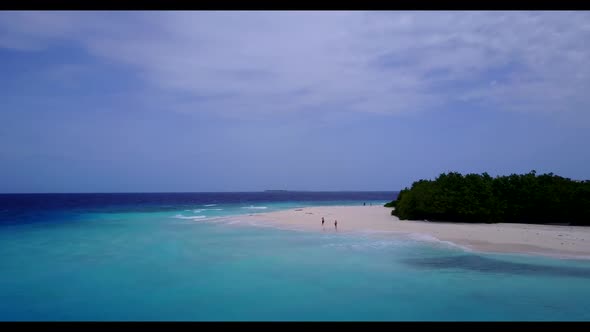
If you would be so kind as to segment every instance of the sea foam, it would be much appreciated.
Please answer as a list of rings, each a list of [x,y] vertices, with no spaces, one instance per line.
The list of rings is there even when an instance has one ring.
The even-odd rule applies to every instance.
[[[269,207],[263,206],[246,206],[248,207],[243,207],[241,208],[248,209],[266,209]]]
[[[427,234],[421,233],[407,233],[409,234],[405,234],[411,239],[417,241],[421,241],[439,244],[464,250],[465,251],[473,251],[469,248],[450,241],[441,240],[433,236]]]
[[[173,218],[182,219],[189,219],[193,220],[206,218],[207,217],[202,215],[196,216],[185,216],[178,214],[173,217]]]
[[[224,209],[218,208],[205,208],[203,209],[196,209],[192,211],[195,213],[200,213],[204,211],[220,211]],[[185,210],[188,211],[190,210]]]

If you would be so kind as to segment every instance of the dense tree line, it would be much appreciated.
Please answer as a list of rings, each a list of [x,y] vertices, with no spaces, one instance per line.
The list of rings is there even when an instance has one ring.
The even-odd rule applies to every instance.
[[[492,177],[486,173],[463,175],[457,172],[443,173],[434,180],[420,180],[412,184],[411,188],[402,190],[396,199],[384,206],[394,207],[392,214],[403,220],[416,220],[493,223],[497,222],[528,223],[567,223],[573,225],[590,225],[590,181],[576,181],[549,173],[537,176],[535,170],[527,174]]]

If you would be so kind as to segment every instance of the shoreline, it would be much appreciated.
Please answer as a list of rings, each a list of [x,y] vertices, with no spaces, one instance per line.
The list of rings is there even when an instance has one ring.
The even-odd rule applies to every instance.
[[[547,256],[553,258],[590,260],[590,227],[576,226],[501,223],[493,224],[470,224],[446,222],[434,222],[407,220],[401,220],[390,214],[392,209],[381,206],[314,206],[279,211],[240,215],[222,218],[231,221],[252,221],[266,223],[278,226],[287,226],[296,230],[324,232],[350,233],[369,232],[387,234],[407,235],[418,234],[417,240],[432,242],[446,242],[460,247],[465,250],[492,253],[506,253]],[[321,217],[325,217],[325,224],[322,228]],[[338,221],[337,232],[334,226],[334,220]]]

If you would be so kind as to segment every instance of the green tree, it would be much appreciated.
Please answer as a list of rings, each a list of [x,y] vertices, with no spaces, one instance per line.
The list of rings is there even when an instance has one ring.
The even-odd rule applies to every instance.
[[[590,181],[576,181],[549,173],[537,176],[536,170],[521,175],[514,174],[492,178],[488,173],[464,175],[457,172],[442,173],[434,180],[421,180],[414,182],[410,188],[403,189],[393,201],[385,205],[393,207],[392,214],[403,220],[408,219],[440,221],[477,222],[560,223],[569,223],[573,225],[590,225]]]

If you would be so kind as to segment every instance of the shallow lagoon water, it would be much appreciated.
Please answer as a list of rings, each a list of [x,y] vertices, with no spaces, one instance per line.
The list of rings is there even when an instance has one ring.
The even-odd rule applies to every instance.
[[[293,320],[317,321],[430,320],[590,320],[590,262],[534,256],[469,252],[458,247],[401,235],[317,233],[262,227],[255,224],[224,221],[222,216],[314,205],[359,205],[362,201],[332,201],[293,201],[222,203],[200,203],[149,209],[88,209],[68,214],[62,210],[49,222],[5,223],[0,229],[0,321],[64,320],[172,320],[237,321],[260,320],[270,321]],[[179,218],[202,215],[206,218],[193,219]],[[263,206],[267,209],[245,209]],[[375,204],[386,201],[372,200]]]

